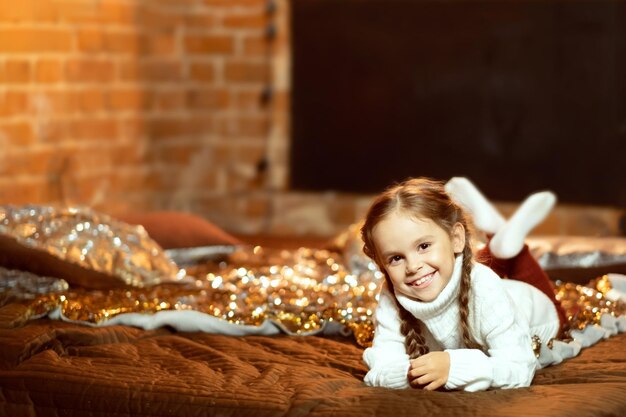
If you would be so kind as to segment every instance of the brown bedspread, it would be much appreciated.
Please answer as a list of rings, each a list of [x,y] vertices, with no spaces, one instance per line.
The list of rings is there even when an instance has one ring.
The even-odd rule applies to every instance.
[[[577,357],[562,364],[539,371],[531,388],[473,393],[457,392],[429,392],[418,390],[395,390],[367,387],[361,381],[367,369],[361,360],[362,349],[349,338],[297,337],[232,337],[199,333],[179,333],[166,328],[151,331],[119,326],[93,328],[45,319],[35,320],[24,325],[13,320],[20,314],[16,305],[8,305],[0,310],[0,416],[50,415],[55,416],[287,416],[470,416],[626,416],[626,333],[613,337],[585,350]]]

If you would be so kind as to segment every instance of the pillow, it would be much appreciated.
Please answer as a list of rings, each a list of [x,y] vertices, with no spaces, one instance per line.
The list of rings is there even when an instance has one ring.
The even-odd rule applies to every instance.
[[[140,225],[147,231],[148,235],[158,243],[163,249],[170,249],[222,245],[236,245],[241,243],[238,239],[203,218],[188,213],[173,211],[158,211],[160,212],[137,213],[128,213],[115,216],[126,223]]]
[[[41,275],[65,279],[69,284],[94,289],[103,289],[119,287],[148,287],[159,283],[180,282],[183,274],[157,243],[148,236],[143,228],[129,225],[87,208],[42,206],[0,206],[0,266],[32,272]]]

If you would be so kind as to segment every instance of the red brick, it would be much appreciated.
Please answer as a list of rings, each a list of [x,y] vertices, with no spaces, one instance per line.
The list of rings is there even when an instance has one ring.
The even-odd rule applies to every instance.
[[[120,61],[117,68],[118,74],[119,79],[123,81],[141,81],[141,70],[140,63],[136,58],[131,58],[131,59]]]
[[[240,111],[245,111],[256,110],[262,108],[261,103],[261,88],[255,88],[250,90],[240,91],[236,92],[235,97],[235,107]]]
[[[174,146],[161,146],[151,149],[149,156],[149,160],[153,161],[159,164],[173,165],[176,166],[187,165],[190,163],[191,159],[198,151],[198,146],[191,144],[178,144]]]
[[[42,83],[55,83],[61,81],[62,77],[62,67],[61,62],[57,60],[47,59],[41,59],[36,62],[35,67],[35,74],[34,76],[35,82]]]
[[[234,51],[235,44],[233,36],[223,35],[189,35],[184,38],[185,51],[192,54],[232,54]]]
[[[211,155],[211,163],[215,165],[222,165],[231,161],[237,153],[235,149],[235,144],[231,141],[223,141],[214,145],[213,144]]]
[[[258,13],[250,14],[232,15],[228,15],[223,18],[222,25],[227,28],[236,29],[262,29],[267,25],[268,19],[266,15],[262,9]]]
[[[167,118],[154,119],[147,123],[148,131],[149,136],[157,140],[169,140],[187,136],[196,136],[209,133],[213,130],[213,125],[211,119],[206,117],[196,118],[189,117],[183,118]]]
[[[114,69],[115,69],[114,64],[111,60],[105,59],[73,59],[66,63],[65,71],[66,79],[71,82],[112,82],[115,76]]]
[[[100,29],[95,29],[92,28],[88,29],[79,29],[77,32],[77,39],[78,49],[83,52],[99,52],[104,50],[104,40],[103,31]]]
[[[179,26],[183,24],[185,17],[179,13],[174,13],[170,10],[160,7],[155,7],[153,2],[148,2],[139,9],[141,25],[145,28],[150,29],[154,29],[162,31],[172,32]]]
[[[66,122],[65,116],[76,115],[82,112],[81,102],[83,91],[81,90],[76,91],[72,89],[64,89],[62,90],[43,90],[37,93],[35,97],[30,100],[34,103],[30,107],[40,109],[34,111],[40,114],[45,118],[47,123],[51,120],[53,121]]]
[[[58,20],[58,13],[53,0],[22,0],[18,1],[2,0],[0,3],[0,21],[5,22],[17,22],[21,23],[30,22],[38,23],[43,22],[49,23]]]
[[[91,2],[65,1],[55,1],[55,7],[59,20],[63,22],[74,23],[83,25],[87,24],[102,23],[102,15],[99,9],[99,3]]]
[[[185,15],[185,19],[184,23],[187,28],[192,29],[200,29],[205,30],[214,28],[217,24],[218,20],[214,13],[202,13],[193,13]]]
[[[55,52],[70,52],[72,48],[72,34],[69,29],[65,30],[57,29],[25,28],[11,28],[7,29],[0,29],[0,53],[16,53]]]
[[[128,140],[137,141],[146,137],[148,129],[146,125],[150,122],[142,117],[138,117],[135,115],[131,115],[133,116],[118,119],[118,128],[120,133],[120,137]]]
[[[58,145],[68,141],[69,124],[67,119],[55,118],[40,125],[36,133],[38,142],[48,144],[53,143]]]
[[[137,54],[140,50],[140,46],[141,42],[139,38],[139,34],[133,31],[126,32],[109,32],[104,35],[104,42],[105,48],[108,52],[130,54]]]
[[[141,147],[137,145],[137,139],[136,137],[134,143],[123,143],[116,146],[110,148],[110,156],[117,166],[135,165],[139,166],[144,160],[144,156],[141,150]]]
[[[149,95],[143,88],[127,88],[125,89],[114,89],[109,92],[109,104],[111,109],[116,110],[125,110],[138,111],[146,108],[149,102],[150,102]]]
[[[80,91],[74,93],[74,97],[77,109],[85,113],[95,113],[103,111],[107,108],[107,102],[105,96],[105,94],[102,89],[97,88],[95,89],[88,89]]]
[[[249,62],[229,62],[226,64],[225,75],[226,80],[231,82],[252,83],[263,83],[268,81],[269,69],[267,63]]]
[[[35,142],[35,138],[31,124],[28,122],[16,122],[14,123],[4,123],[0,124],[0,135],[6,144],[8,140],[8,144],[20,147],[31,145]]]
[[[110,1],[104,1],[102,2],[98,2],[99,8],[99,13],[102,23],[132,26],[136,25],[138,21],[141,22],[141,17],[136,2],[127,3]]]
[[[65,195],[66,193],[66,188],[62,183],[58,181],[58,177],[53,177],[52,179],[46,178],[46,184],[38,189],[38,196],[40,204],[51,205],[66,205],[67,203]]]
[[[156,5],[171,13],[175,13],[184,11],[189,10],[189,8],[197,6],[198,0],[150,0],[150,4]]]
[[[115,120],[86,118],[79,119],[68,121],[68,136],[67,140],[101,140],[114,141],[118,136],[119,131],[118,126]]]
[[[179,188],[179,184],[180,166],[167,166],[159,165],[159,167],[152,172],[146,179],[146,184],[147,188],[157,191],[163,192],[164,191],[169,192],[174,191]]]
[[[265,145],[258,143],[255,145],[241,145],[234,148],[235,153],[237,156],[237,163],[239,163],[256,166],[257,163],[264,158],[266,152]]]
[[[134,193],[140,193],[145,190],[146,182],[146,178],[141,172],[137,172],[124,170],[124,172],[119,171],[113,172],[109,178],[111,189],[123,193],[131,192]]]
[[[202,189],[209,190],[216,190],[218,183],[218,176],[219,174],[215,168],[210,170],[204,170],[199,176],[198,187]]]
[[[139,79],[141,80],[159,82],[173,82],[182,80],[182,63],[178,60],[154,60],[140,63],[139,70]]]
[[[179,110],[185,108],[186,104],[187,96],[185,91],[177,89],[178,90],[168,90],[156,91],[151,95],[152,99],[150,108],[157,110]]]
[[[187,92],[187,104],[190,109],[206,109],[219,110],[228,108],[230,103],[230,96],[228,90],[220,89],[192,89]]]
[[[32,66],[30,62],[25,60],[8,60],[5,64],[5,82],[10,83],[27,83],[31,81],[32,73]]]
[[[44,117],[49,117],[52,115],[65,115],[72,114],[81,111],[79,92],[68,90],[58,91],[60,90],[40,90],[30,98],[32,111],[36,112]]]
[[[28,109],[29,98],[27,93],[23,92],[13,91],[9,91],[4,94],[0,94],[0,117],[9,117],[17,115],[25,114]]]
[[[6,158],[5,165],[9,174],[13,176],[21,175],[38,176],[43,176],[51,173],[52,159],[54,159],[54,151],[51,149],[38,149],[40,150],[33,151],[14,153],[10,158]]]
[[[143,35],[141,39],[141,45],[142,52],[150,55],[163,56],[168,56],[176,53],[176,41],[173,33],[164,34],[156,33],[150,33],[146,35]]]
[[[267,40],[262,36],[250,36],[243,39],[243,52],[245,56],[252,57],[265,56],[268,52],[270,50],[270,46]]]
[[[251,116],[241,116],[234,118],[227,118],[219,121],[221,122],[218,127],[218,132],[228,137],[243,137],[250,138],[248,137],[266,138],[269,132],[269,125],[268,118],[264,116],[259,116],[255,117]]]
[[[40,196],[44,187],[41,183],[29,181],[30,182],[21,181],[17,182],[14,177],[10,183],[0,184],[0,203],[5,204],[23,205],[26,204],[37,204],[42,203]]]
[[[190,78],[195,81],[210,82],[214,82],[216,77],[215,65],[210,63],[192,63],[190,69]]]
[[[114,166],[119,167],[111,157],[111,153],[112,145],[104,141],[100,142],[91,142],[88,147],[83,146],[72,153],[70,166],[68,167],[68,171],[73,171],[83,176],[88,176],[95,172],[100,172],[103,176],[109,174],[112,170]]]
[[[88,176],[81,176],[73,180],[71,191],[70,199],[73,204],[78,205],[92,206],[102,195],[102,193],[107,194],[111,188],[108,183],[108,178],[103,177],[101,173],[93,173]]]

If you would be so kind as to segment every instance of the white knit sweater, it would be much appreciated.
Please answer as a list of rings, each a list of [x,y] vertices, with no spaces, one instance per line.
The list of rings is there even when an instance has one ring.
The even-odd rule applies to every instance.
[[[559,323],[555,308],[548,298],[536,288],[522,282],[502,279],[486,266],[475,263],[471,275],[471,290],[469,296],[469,324],[471,335],[485,350],[468,349],[463,346],[460,322],[458,298],[460,285],[462,258],[458,255],[450,282],[433,302],[421,302],[399,295],[398,299],[402,306],[424,323],[423,333],[430,351],[447,351],[450,356],[450,372],[445,388],[472,391],[484,390],[490,388],[512,388],[529,386],[536,370],[540,365],[532,351],[531,336],[538,335],[544,342],[557,335]],[[366,385],[394,388],[408,388],[409,359],[404,346],[404,337],[400,331],[400,321],[398,309],[391,292],[384,285],[375,315],[376,321],[375,335],[372,347],[365,350],[364,359],[370,369],[365,378]]]

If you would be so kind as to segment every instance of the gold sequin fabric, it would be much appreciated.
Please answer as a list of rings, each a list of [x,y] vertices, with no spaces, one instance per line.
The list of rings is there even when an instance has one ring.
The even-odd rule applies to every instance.
[[[0,206],[0,234],[13,239],[22,246],[47,253],[63,261],[110,276],[130,286],[137,287],[147,287],[165,282],[176,282],[182,278],[178,268],[157,244],[152,240],[141,226],[134,226],[118,221],[104,214],[98,213],[88,208],[74,207],[65,208],[49,206]]]
[[[269,319],[290,334],[308,334],[320,331],[326,323],[336,322],[351,330],[359,344],[366,346],[371,343],[373,332],[372,318],[377,302],[377,296],[383,277],[373,264],[356,275],[347,270],[339,260],[339,254],[323,250],[304,248],[290,251],[255,247],[240,247],[219,261],[210,260],[187,268],[187,281],[175,284],[162,284],[148,288],[112,289],[107,291],[72,288],[22,298],[30,307],[30,314],[37,317],[45,309],[52,310],[58,308],[65,318],[76,321],[97,324],[123,313],[153,313],[163,310],[193,310],[202,312],[235,324],[258,325]],[[22,280],[33,279],[34,274],[27,274]],[[0,283],[3,274],[0,269]],[[7,271],[13,275],[17,271]]]
[[[377,295],[384,280],[382,273],[355,245],[344,245],[343,252],[306,248],[283,250],[249,246],[233,247],[210,256],[189,256],[195,249],[177,255],[181,269],[146,236],[144,229],[128,226],[88,210],[78,209],[44,209],[30,208],[14,209],[3,207],[0,212],[0,232],[12,236],[23,244],[47,250],[68,261],[81,262],[83,266],[116,274],[133,287],[96,290],[68,286],[65,281],[51,277],[42,277],[23,271],[14,271],[0,268],[0,306],[12,301],[26,304],[28,317],[38,317],[53,311],[61,313],[64,318],[89,324],[100,324],[120,314],[129,313],[150,314],[165,310],[192,310],[201,312],[236,325],[260,325],[269,319],[289,334],[314,334],[333,322],[351,330],[360,346],[369,346],[373,338],[373,314],[377,305]],[[566,309],[572,329],[580,329],[589,324],[597,324],[602,314],[620,315],[626,313],[623,303],[610,301],[604,295],[611,289],[608,277],[602,277],[585,286],[563,283],[557,284],[557,297]]]
[[[626,315],[626,303],[619,301],[612,301],[605,296],[612,288],[610,281],[607,275],[604,276],[594,279],[586,286],[564,282],[557,282],[556,289],[556,297],[565,310],[571,330],[580,330],[589,325],[600,324],[600,320],[603,314],[609,314],[615,316]]]
[[[357,342],[363,346],[370,346],[373,336],[373,313],[377,304],[377,295],[384,279],[373,263],[369,267],[354,274],[347,270],[339,260],[339,254],[323,250],[303,248],[294,251],[266,249],[257,246],[240,248],[218,261],[206,261],[188,268],[188,274],[197,277],[180,284],[163,284],[148,288],[114,289],[107,291],[70,288],[61,280],[40,277],[19,271],[0,270],[0,305],[8,300],[28,304],[30,316],[37,317],[58,308],[65,318],[74,321],[97,324],[123,313],[153,313],[164,310],[196,310],[234,324],[249,325],[260,325],[266,320],[274,321],[288,334],[308,334],[317,332],[326,324],[334,321],[352,331]],[[557,297],[566,308],[572,329],[582,329],[585,325],[598,323],[602,314],[620,315],[626,312],[623,303],[610,301],[602,294],[610,289],[610,282],[604,277],[591,282],[596,288],[566,283],[557,284]]]

